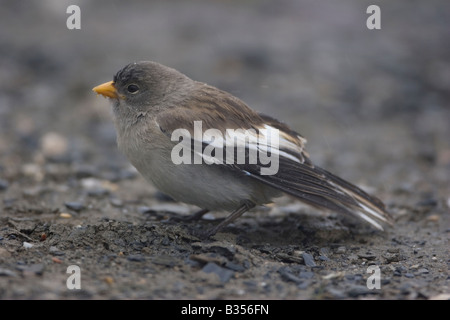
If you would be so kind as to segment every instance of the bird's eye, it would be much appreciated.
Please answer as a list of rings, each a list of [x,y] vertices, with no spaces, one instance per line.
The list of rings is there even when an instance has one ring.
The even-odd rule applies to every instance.
[[[134,84],[129,84],[131,85],[128,85],[127,89],[129,93],[135,94],[136,93],[139,91],[139,87],[138,86]]]

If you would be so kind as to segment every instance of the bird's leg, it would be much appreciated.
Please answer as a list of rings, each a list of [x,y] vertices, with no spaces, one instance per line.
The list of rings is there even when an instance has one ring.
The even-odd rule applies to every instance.
[[[193,214],[185,217],[173,217],[170,219],[177,221],[189,222],[194,221],[200,220],[204,215],[210,211],[209,209],[201,209]]]
[[[215,234],[223,228],[238,218],[243,214],[254,207],[255,207],[255,203],[248,201],[246,201],[238,208],[234,211],[224,220],[216,226],[204,234],[205,238],[208,238]]]

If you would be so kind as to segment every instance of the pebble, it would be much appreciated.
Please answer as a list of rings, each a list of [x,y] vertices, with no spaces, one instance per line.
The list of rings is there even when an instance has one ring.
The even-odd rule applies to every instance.
[[[332,288],[327,288],[326,290],[328,294],[332,296],[333,298],[338,299],[343,299],[348,298],[344,291],[338,289]]]
[[[118,188],[117,184],[115,184],[105,180],[105,181],[94,178],[85,178],[81,180],[81,185],[84,190],[91,196],[103,196],[108,194],[117,190]]]
[[[400,249],[399,251],[399,248],[391,248],[387,249],[387,252],[392,253],[399,253]]]
[[[348,292],[348,295],[351,297],[357,297],[363,295],[374,293],[378,293],[377,292],[376,290],[369,290],[366,286],[358,285],[352,285]]]
[[[406,273],[404,276],[408,278],[414,278],[414,274],[410,273]]]
[[[179,265],[179,260],[176,258],[172,256],[168,255],[160,255],[153,257],[151,260],[154,264],[161,265],[172,268],[173,267],[177,265]]]
[[[295,263],[304,263],[304,259],[301,257],[294,256],[283,252],[279,252],[281,253],[276,253],[276,257],[280,259],[281,261],[290,263],[294,262]]]
[[[6,190],[9,186],[9,184],[6,180],[0,179],[0,191]]]
[[[59,157],[63,155],[67,152],[68,148],[68,142],[66,138],[59,134],[54,132],[47,132],[41,139],[41,150],[43,154],[47,157]]]
[[[83,203],[74,201],[72,202],[65,202],[65,206],[69,209],[73,210],[77,212],[78,212],[84,209],[85,207],[85,205]]]
[[[199,242],[192,243],[192,247],[195,248],[201,248],[202,251],[207,252],[214,252],[226,257],[233,258],[236,252],[236,246],[231,243],[224,241],[215,241],[211,243],[207,243]]]
[[[33,247],[34,245],[31,243],[27,242],[23,242],[23,247],[27,249],[29,249]]]
[[[234,274],[234,271],[221,267],[214,263],[210,262],[209,261],[202,269],[203,272],[208,273],[213,273],[217,275],[222,283],[225,283],[229,281]]]
[[[278,269],[278,271],[283,279],[287,281],[291,281],[299,284],[303,283],[303,279],[293,274],[290,269],[285,267],[282,267]]]
[[[123,201],[117,198],[114,198],[110,199],[111,206],[112,204],[115,207],[122,207],[123,205]]]
[[[44,264],[40,263],[36,264],[26,265],[20,265],[16,268],[19,270],[25,273],[30,273],[38,275],[42,275],[45,267],[44,268]]]
[[[418,273],[423,274],[428,274],[429,272],[429,270],[425,268],[420,268],[422,269],[418,269]]]
[[[65,253],[61,251],[55,246],[50,246],[49,250],[49,254],[50,253],[56,256],[60,256],[65,255]]]
[[[341,246],[337,248],[336,251],[337,254],[342,254],[346,253],[347,250],[345,246]]]
[[[440,216],[435,214],[431,215],[426,218],[427,221],[434,222],[439,222],[440,218]]]
[[[27,163],[29,164],[24,164],[21,169],[22,172],[25,176],[33,178],[36,181],[42,181],[44,177],[44,175],[43,171],[39,165],[31,163]]]
[[[310,279],[314,277],[314,273],[310,271],[302,271],[301,273],[300,271],[299,278],[307,279]]]
[[[246,268],[245,267],[235,263],[228,261],[227,261],[224,266],[228,269],[239,272],[242,272],[246,270]]]
[[[387,254],[383,254],[383,256],[387,261],[387,263],[395,262],[399,262],[400,260],[399,254],[393,253],[395,254],[391,253],[385,253]]]
[[[302,290],[304,290],[308,288],[311,284],[311,281],[301,281],[303,282],[299,283],[297,287]]]
[[[141,262],[145,260],[145,257],[143,255],[139,254],[135,254],[133,255],[129,255],[127,256],[127,260],[135,262]]]
[[[0,268],[0,276],[15,277],[17,277],[17,274],[13,271],[8,269]]]
[[[72,216],[70,213],[69,213],[60,213],[59,217],[60,216],[62,218],[68,219],[73,217]]]
[[[314,260],[313,256],[307,253],[303,253],[302,256],[304,260],[305,265],[311,267],[315,267],[316,265],[314,261]]]

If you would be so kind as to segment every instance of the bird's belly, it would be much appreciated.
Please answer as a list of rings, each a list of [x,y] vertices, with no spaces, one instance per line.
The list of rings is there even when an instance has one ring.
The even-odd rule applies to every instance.
[[[154,150],[150,156],[145,159],[135,160],[132,163],[145,179],[151,182],[162,192],[170,196],[179,201],[195,205],[205,209],[216,210],[224,210],[231,211],[236,209],[245,201],[249,200],[259,205],[270,202],[273,197],[278,196],[279,192],[253,179],[231,171],[227,168],[221,167],[217,165],[199,164],[181,164],[177,165],[172,162],[169,155]]]

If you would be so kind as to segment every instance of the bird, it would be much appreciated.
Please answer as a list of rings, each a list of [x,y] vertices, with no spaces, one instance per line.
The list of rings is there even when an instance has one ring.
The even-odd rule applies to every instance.
[[[178,201],[197,206],[201,209],[190,217],[197,220],[209,211],[224,210],[231,212],[226,218],[203,234],[207,238],[214,235],[243,214],[256,206],[265,205],[284,194],[290,195],[311,206],[358,217],[381,231],[385,225],[393,225],[393,219],[382,201],[353,184],[322,168],[313,164],[305,148],[307,140],[283,122],[265,114],[256,112],[240,99],[229,93],[202,82],[196,81],[174,69],[153,61],[142,61],[128,64],[114,75],[113,80],[94,87],[93,91],[111,100],[118,147],[143,177],[161,191]]]

